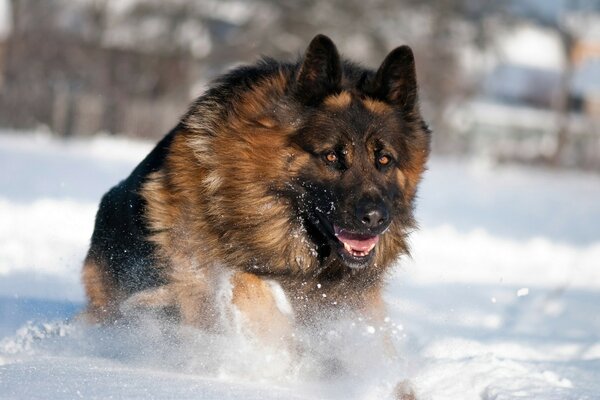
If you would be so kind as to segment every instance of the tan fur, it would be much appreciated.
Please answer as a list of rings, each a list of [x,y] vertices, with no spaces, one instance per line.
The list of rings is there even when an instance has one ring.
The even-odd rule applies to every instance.
[[[391,112],[392,108],[388,105],[383,102],[368,98],[367,98],[363,100],[363,102],[364,106],[370,111],[374,113],[374,114],[383,115]]]
[[[106,269],[99,265],[89,257],[85,261],[82,273],[82,279],[88,299],[88,305],[81,317],[89,323],[97,323],[115,319],[118,315],[117,305],[122,297],[116,287],[110,276],[106,273]]]
[[[233,275],[231,279],[232,291],[232,303],[241,314],[244,320],[245,325],[251,332],[251,336],[258,338],[266,343],[283,343],[288,344],[291,339],[292,328],[290,316],[285,316],[278,307],[272,290],[266,281],[251,273],[238,272]]]
[[[188,261],[180,260],[184,262],[171,271],[171,279],[172,283],[170,289],[173,293],[175,299],[175,303],[178,308],[181,319],[184,324],[194,326],[210,332],[217,332],[221,331],[223,327],[219,324],[219,314],[216,295],[216,290],[218,286],[218,277],[215,270],[210,268],[198,269]]]
[[[428,158],[429,154],[428,150],[418,150],[413,152],[413,159],[409,167],[403,171],[406,178],[406,189],[411,198],[413,197],[416,191],[418,184],[422,178],[424,172],[426,167],[426,162]]]
[[[293,130],[278,120],[277,126],[269,129],[263,124],[256,124],[257,115],[260,119],[266,105],[261,103],[266,90],[283,90],[276,79],[272,85],[248,94],[239,109],[234,110],[236,119],[229,121],[229,127],[208,138],[202,131],[185,132],[174,139],[167,160],[167,170],[178,171],[172,174],[162,171],[150,174],[140,193],[147,202],[147,220],[152,233],[151,240],[155,243],[162,262],[157,268],[167,269],[183,320],[197,326],[215,326],[212,285],[215,279],[211,271],[217,261],[242,271],[258,267],[260,272],[291,271],[312,267],[297,260],[311,260],[309,244],[288,240],[300,226],[290,219],[289,204],[265,191],[265,186],[255,184],[264,181],[283,186],[289,170],[300,171],[306,156],[297,154],[292,149],[282,152],[285,135]],[[258,265],[248,265],[247,252],[263,254],[266,261]],[[257,131],[243,136],[229,134],[232,126],[239,130]],[[235,243],[254,243],[252,251]],[[268,230],[263,229],[262,220],[270,221]],[[236,211],[235,215],[227,210],[233,205]]]
[[[323,102],[326,107],[338,109],[342,109],[348,107],[352,101],[352,96],[348,91],[344,91],[338,94],[326,97]]]
[[[400,188],[404,188],[406,183],[406,179],[407,179],[405,175],[401,170],[397,170],[396,173],[396,179]]]

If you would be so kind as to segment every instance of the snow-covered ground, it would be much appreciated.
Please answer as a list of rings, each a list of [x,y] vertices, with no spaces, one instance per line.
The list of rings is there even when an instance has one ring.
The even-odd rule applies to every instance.
[[[581,173],[537,170],[514,167],[495,167],[485,163],[434,159],[423,183],[417,214],[423,228],[412,236],[413,259],[402,259],[386,293],[391,312],[389,325],[402,357],[392,364],[373,355],[372,328],[346,321],[328,328],[326,338],[314,345],[333,352],[348,364],[350,373],[326,380],[307,373],[319,367],[291,365],[278,354],[246,348],[248,344],[179,327],[165,327],[151,320],[139,320],[133,326],[87,327],[71,320],[84,303],[79,272],[93,226],[94,215],[99,197],[112,185],[124,178],[151,148],[153,144],[101,137],[85,140],[59,141],[46,135],[3,132],[0,136],[0,399],[140,398],[249,399],[381,399],[396,381],[408,377],[422,399],[598,399],[600,391],[600,177]]]

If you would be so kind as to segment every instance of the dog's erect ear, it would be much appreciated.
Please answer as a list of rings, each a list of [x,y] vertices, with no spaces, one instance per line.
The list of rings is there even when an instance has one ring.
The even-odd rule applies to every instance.
[[[415,64],[413,52],[409,46],[400,46],[389,53],[376,73],[373,84],[373,90],[375,96],[399,107],[404,111],[408,113],[412,112],[417,105],[418,100]]]
[[[304,56],[303,61],[297,76],[297,94],[305,103],[317,103],[327,95],[338,91],[340,87],[342,75],[341,61],[336,47],[332,40],[326,36],[318,34],[310,43]]]

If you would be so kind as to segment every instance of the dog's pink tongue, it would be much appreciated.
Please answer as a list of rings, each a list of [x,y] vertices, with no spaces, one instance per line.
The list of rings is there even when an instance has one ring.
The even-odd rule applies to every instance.
[[[373,249],[379,240],[379,236],[367,236],[355,234],[350,233],[340,229],[338,227],[334,227],[336,236],[340,241],[351,248],[352,250],[362,252],[368,252]]]

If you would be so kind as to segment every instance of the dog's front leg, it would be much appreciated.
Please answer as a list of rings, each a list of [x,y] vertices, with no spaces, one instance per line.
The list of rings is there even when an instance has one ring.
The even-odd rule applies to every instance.
[[[279,284],[273,281],[266,280],[256,275],[245,272],[236,272],[231,277],[231,300],[234,312],[243,333],[263,343],[273,345],[281,345],[286,348],[292,346],[292,334],[293,312],[291,306]]]
[[[381,326],[386,322],[387,312],[387,308],[382,296],[381,291],[377,289],[369,293],[361,311],[367,320],[377,326]],[[395,387],[391,398],[397,400],[417,400],[417,398],[412,383],[408,380],[401,380]],[[387,357],[394,362],[398,362],[400,358],[397,350],[390,335],[389,331],[385,330],[381,333],[381,338],[384,350]]]
[[[368,293],[365,299],[363,306],[360,310],[366,321],[378,327],[385,326],[388,320],[387,315],[387,307],[382,297],[380,289],[375,289]],[[399,359],[397,350],[390,335],[390,331],[386,329],[382,331],[378,330],[382,343],[385,354],[389,359],[395,360]]]

